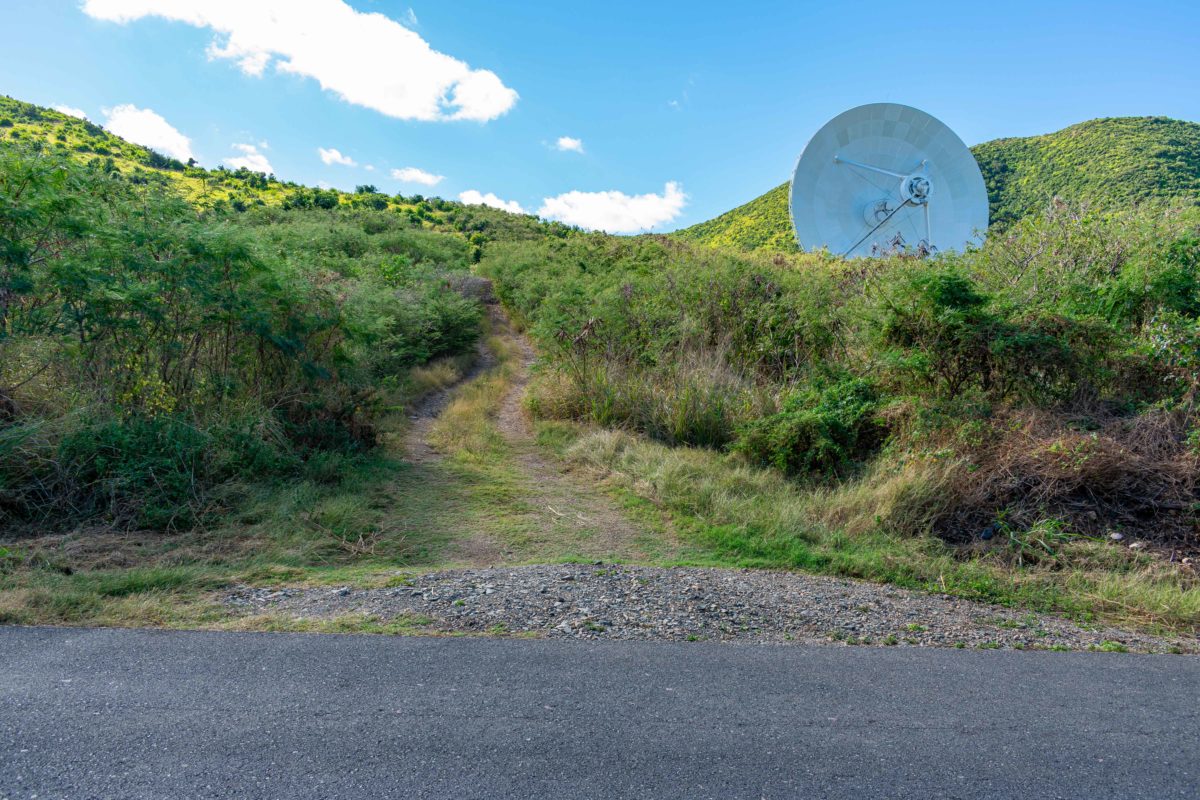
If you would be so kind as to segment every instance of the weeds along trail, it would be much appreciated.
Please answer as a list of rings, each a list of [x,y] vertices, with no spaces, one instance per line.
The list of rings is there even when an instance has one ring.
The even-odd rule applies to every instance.
[[[476,347],[475,359],[470,368],[450,384],[424,397],[411,411],[409,415],[412,422],[403,439],[403,450],[406,458],[413,463],[425,463],[436,460],[441,456],[429,444],[430,434],[438,417],[453,400],[458,389],[496,367],[497,361],[496,355],[481,338]]]
[[[442,482],[441,491],[455,494],[462,502],[449,504],[434,519],[422,521],[450,533],[439,552],[428,563],[487,565],[559,561],[566,559],[645,561],[671,555],[676,547],[669,537],[633,520],[607,496],[541,453],[522,403],[536,354],[527,338],[515,330],[502,308],[493,304],[489,311],[490,331],[482,344],[479,364],[464,381],[418,407],[404,442],[406,455],[416,470]]]

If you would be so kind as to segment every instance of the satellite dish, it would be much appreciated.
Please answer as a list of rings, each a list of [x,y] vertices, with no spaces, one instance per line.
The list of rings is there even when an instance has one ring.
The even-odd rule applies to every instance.
[[[898,104],[878,103],[851,108],[829,121],[812,137],[798,160],[791,183],[790,208],[796,237],[802,250],[826,247],[834,254],[854,258],[898,252],[925,254],[960,249],[969,242],[980,241],[988,225],[988,197],[983,177],[972,153],[953,131],[937,119],[917,109]]]

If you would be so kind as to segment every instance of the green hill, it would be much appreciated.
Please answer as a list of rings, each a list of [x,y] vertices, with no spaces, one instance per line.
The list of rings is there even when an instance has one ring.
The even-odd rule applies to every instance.
[[[784,183],[755,199],[715,218],[671,234],[681,239],[708,246],[730,246],[745,250],[792,251],[796,249],[788,206],[789,194],[789,183]]]
[[[354,192],[309,187],[245,169],[205,168],[192,161],[186,164],[116,136],[94,123],[0,94],[0,145],[29,146],[49,155],[65,156],[130,184],[167,188],[202,210],[242,212],[255,207],[278,207],[286,209],[354,208],[396,211],[413,225],[429,230],[467,234],[475,246],[492,239],[537,238],[547,234],[563,236],[570,229],[560,223],[544,223],[531,215],[519,215],[484,206],[464,204],[433,197],[380,194],[373,186],[361,186]]]
[[[1069,202],[1085,202],[1106,208],[1150,201],[1200,200],[1200,124],[1162,117],[1096,119],[1074,125],[1055,133],[1035,137],[998,139],[972,147],[987,183],[993,223],[1006,224],[1041,209],[1055,195]]]
[[[992,225],[1005,226],[1042,208],[1054,197],[1106,207],[1153,201],[1200,202],[1200,124],[1162,117],[1134,117],[1091,120],[1042,136],[1001,138],[972,147],[988,187]],[[761,196],[718,217],[674,233],[673,237],[707,246],[727,246],[745,250],[791,251],[795,249],[787,205],[789,186],[785,183]]]

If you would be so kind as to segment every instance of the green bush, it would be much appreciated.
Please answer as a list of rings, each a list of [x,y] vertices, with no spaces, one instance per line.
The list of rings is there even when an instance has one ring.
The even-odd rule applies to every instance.
[[[87,425],[67,435],[60,444],[56,460],[67,479],[71,504],[79,518],[103,516],[118,522],[151,529],[187,528],[193,522],[201,501],[200,488],[207,485],[212,478],[208,452],[212,445],[211,437],[181,419],[163,417],[151,419],[110,420]]]
[[[785,399],[779,412],[744,424],[732,449],[758,465],[774,467],[788,474],[803,476],[811,475],[834,476],[846,473],[853,464],[871,455],[883,440],[883,429],[876,417],[879,400],[877,388],[865,379],[847,378],[824,387],[794,392]]]
[[[1045,403],[1067,399],[1081,391],[1092,392],[1106,374],[1105,353],[1112,348],[1113,330],[1099,319],[1077,319],[1061,314],[1040,313],[1024,314],[998,307],[971,279],[954,268],[935,264],[905,273],[885,301],[879,326],[883,346],[882,359],[904,389],[935,392],[939,397],[951,397],[975,390],[993,398]]]
[[[1193,318],[1200,317],[1200,238],[1188,236],[1174,242],[1159,256],[1139,260],[1123,265],[1117,276],[1101,284],[1096,293],[1104,315],[1114,322],[1141,326],[1158,312],[1170,312]]]

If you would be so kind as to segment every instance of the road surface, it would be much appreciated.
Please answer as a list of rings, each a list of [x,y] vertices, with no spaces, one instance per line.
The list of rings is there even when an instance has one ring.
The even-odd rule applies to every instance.
[[[881,648],[726,645],[710,643],[594,643],[533,640],[0,628],[0,798],[280,798],[675,798],[1197,798],[1200,790],[1200,658],[1181,656]]]

